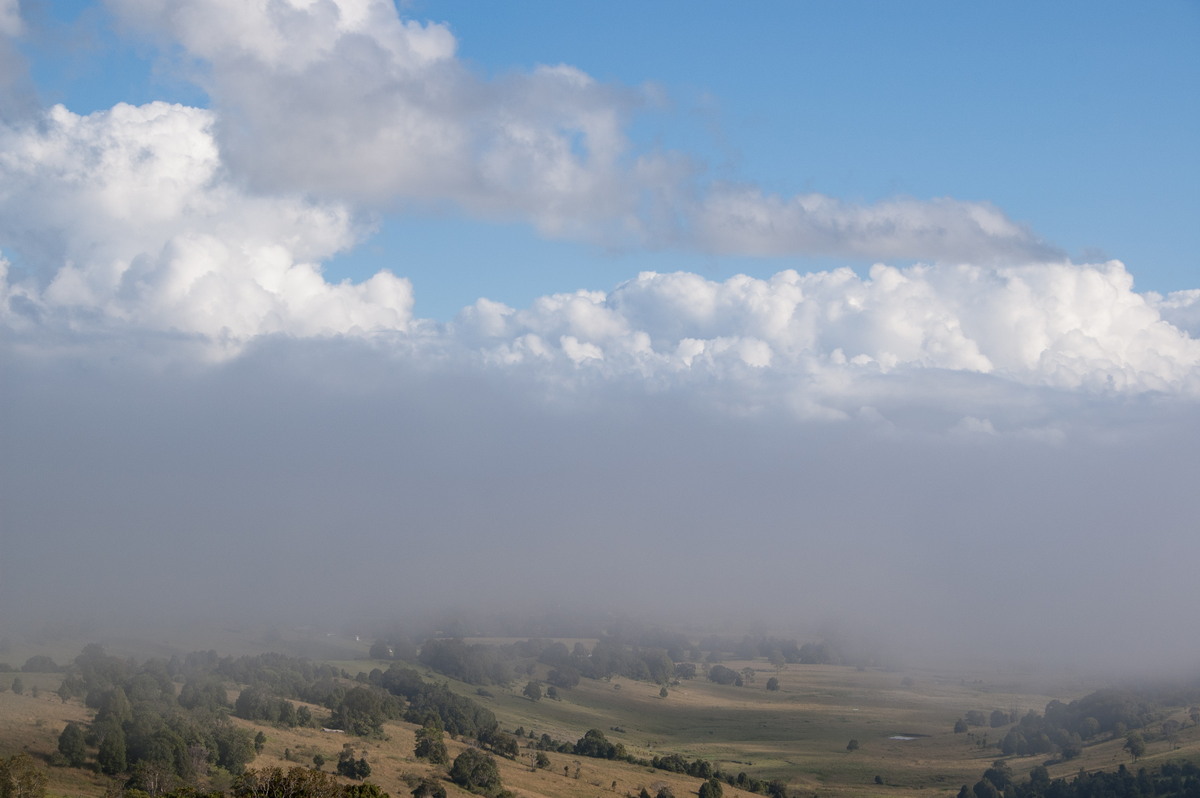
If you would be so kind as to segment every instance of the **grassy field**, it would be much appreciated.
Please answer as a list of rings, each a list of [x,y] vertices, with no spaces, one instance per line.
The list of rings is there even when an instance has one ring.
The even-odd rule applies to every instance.
[[[664,699],[658,685],[617,678],[607,681],[583,680],[575,689],[560,691],[561,700],[531,701],[521,696],[522,680],[506,688],[488,686],[486,697],[474,686],[450,682],[452,688],[492,709],[506,731],[518,728],[572,742],[595,727],[639,758],[672,753],[709,759],[722,770],[786,782],[796,796],[950,796],[964,784],[973,784],[1000,754],[994,744],[1008,729],[972,728],[969,734],[954,734],[952,725],[969,710],[1040,711],[1050,699],[1072,700],[1100,686],[1065,678],[1051,684],[1013,673],[891,672],[847,667],[792,665],[777,671],[762,660],[723,662],[732,669],[753,668],[756,677],[744,687],[720,686],[700,677],[673,685]],[[267,744],[252,767],[308,765],[318,752],[332,765],[345,742],[373,765],[370,779],[395,797],[409,794],[412,779],[434,771],[412,756],[415,726],[397,722],[387,724],[384,739],[359,739],[315,729],[282,729],[234,721],[267,734]],[[516,761],[500,760],[504,785],[520,796],[578,798],[633,794],[667,785],[680,797],[696,794],[700,780],[628,764],[550,753],[551,767],[534,772],[525,753]],[[91,713],[76,701],[64,703],[53,693],[61,677],[55,674],[20,674],[25,692],[0,691],[0,756],[26,750],[45,761],[55,749],[57,736],[68,721],[86,721]],[[1050,767],[1051,776],[1071,776],[1081,769],[1111,769],[1130,759],[1119,740],[1088,746],[1080,758]],[[66,796],[101,796],[110,785],[106,778],[87,770],[50,767],[51,793]],[[1153,740],[1142,762],[1151,765],[1170,759],[1200,760],[1200,730],[1179,713],[1184,728],[1173,744]],[[388,665],[365,660],[342,660],[337,663],[351,674]],[[1046,758],[1009,759],[1019,777]],[[452,757],[462,750],[462,742],[447,741]],[[778,692],[764,689],[771,676],[779,679]],[[0,674],[0,687],[7,687],[15,674]],[[726,787],[725,795],[737,798],[750,794]],[[851,738],[859,742],[858,750],[846,750]],[[56,660],[70,660],[64,651]]]

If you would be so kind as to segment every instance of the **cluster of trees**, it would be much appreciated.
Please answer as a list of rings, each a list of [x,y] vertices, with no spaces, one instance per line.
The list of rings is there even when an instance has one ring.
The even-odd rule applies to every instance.
[[[290,728],[316,726],[316,721],[310,709],[305,705],[297,706],[289,700],[275,696],[265,689],[257,686],[243,689],[236,700],[234,706],[234,716],[248,720],[276,724]],[[216,686],[223,691],[225,687],[218,682]],[[182,692],[179,699],[183,704],[185,696]],[[189,682],[184,691],[188,689]]]
[[[513,646],[503,647],[484,644],[468,644],[458,637],[426,640],[420,649],[419,662],[437,672],[468,683],[477,685],[508,684],[513,679],[515,656],[504,656],[512,652]]]
[[[1153,770],[1141,769],[1135,774],[1122,764],[1117,771],[1088,773],[1082,770],[1072,779],[1051,779],[1045,766],[1034,767],[1026,780],[1017,782],[1005,762],[997,761],[973,787],[962,786],[957,798],[1074,798],[1107,798],[1112,795],[1132,798],[1200,798],[1200,766],[1193,763],[1169,763]]]
[[[675,678],[675,660],[667,648],[638,646],[614,637],[601,637],[590,650],[579,642],[570,650],[563,642],[533,639],[501,646],[481,643],[469,644],[458,638],[432,638],[421,645],[418,661],[436,672],[475,685],[509,684],[520,674],[532,674],[537,664],[550,666],[547,682],[558,688],[572,689],[582,677],[601,679],[617,676],[664,684]]]
[[[352,684],[345,673],[313,667],[307,660],[270,655],[270,666],[258,658],[238,663],[236,667],[226,668],[223,672],[235,672],[250,679],[251,684],[242,690],[234,704],[233,711],[236,716],[249,720],[270,722],[289,727],[326,726],[360,736],[379,735],[384,721],[401,718],[403,711],[403,704],[377,684]],[[330,711],[328,716],[318,720],[307,706],[297,706],[284,696],[297,697],[304,701],[318,704]],[[200,678],[215,679],[214,675],[206,674]],[[180,700],[188,689],[186,684]]]
[[[573,745],[573,753],[580,756],[603,759],[631,761],[631,758],[623,744],[610,742],[606,737],[603,732],[594,728],[589,730]]]
[[[515,680],[533,675],[538,664],[550,667],[546,682],[559,689],[572,689],[581,678],[605,679],[617,676],[666,685],[677,679],[695,678],[696,666],[688,660],[718,663],[728,655],[744,659],[765,658],[778,668],[788,664],[843,664],[852,658],[830,641],[806,642],[761,635],[732,638],[709,636],[695,643],[682,634],[625,620],[611,622],[605,631],[583,630],[583,636],[596,636],[596,643],[589,648],[579,641],[570,649],[562,642],[538,637],[507,644],[470,643],[457,636],[437,636],[426,639],[418,649],[405,637],[395,634],[375,640],[369,655],[378,660],[418,662],[436,672],[474,685],[511,685]],[[582,630],[575,629],[572,636],[578,636]]]
[[[234,782],[231,792],[231,798],[274,798],[278,796],[288,796],[292,798],[390,798],[376,784],[364,783],[346,785],[340,782],[331,774],[301,767],[294,767],[286,771],[276,767],[247,771]],[[181,790],[177,798],[197,798],[194,792]],[[206,798],[224,798],[223,793],[210,793]],[[169,794],[159,798],[176,798]]]
[[[689,762],[686,758],[678,754],[669,754],[662,757],[654,757],[651,761],[651,766],[657,769],[672,772],[686,774],[697,778],[706,779],[713,778],[716,771],[710,761],[698,758]]]
[[[360,736],[377,735],[382,734],[382,725],[385,721],[402,718],[404,711],[403,704],[392,695],[376,686],[368,685],[358,685],[350,688],[341,694],[337,702],[331,707],[332,711],[329,721],[329,726]]]
[[[431,684],[424,681],[417,671],[394,663],[387,671],[373,671],[369,677],[370,683],[378,685],[392,695],[407,699],[408,705],[402,716],[404,720],[425,726],[435,719],[437,725],[450,735],[477,738],[482,734],[498,731],[498,722],[491,711],[471,699],[454,693],[444,684]]]
[[[1042,714],[1031,710],[1018,720],[1014,714],[994,709],[988,717],[981,710],[971,710],[955,724],[955,732],[966,731],[967,727],[988,725],[995,729],[1014,723],[998,744],[1004,754],[1021,756],[1058,753],[1064,760],[1078,756],[1087,741],[1102,735],[1119,738],[1131,730],[1140,729],[1161,718],[1163,714],[1163,705],[1160,697],[1152,693],[1113,688],[1096,691],[1068,704],[1057,700],[1050,701]]]
[[[183,664],[183,673],[188,676],[215,676],[222,680],[260,689],[273,696],[291,699],[332,708],[347,689],[345,683],[350,677],[345,671],[329,665],[315,663],[308,659],[273,653],[235,658],[229,657],[220,658],[212,651],[189,654]]]
[[[89,644],[69,667],[57,694],[64,700],[79,698],[96,712],[90,724],[68,724],[59,737],[56,763],[77,767],[86,765],[93,757],[97,767],[106,774],[126,776],[128,786],[157,794],[177,784],[193,784],[214,769],[240,775],[262,747],[266,736],[240,729],[230,721],[229,715],[291,727],[324,725],[362,736],[382,733],[382,723],[405,715],[405,700],[383,686],[381,671],[376,683],[352,681],[343,670],[280,654],[223,659],[211,651],[140,663],[107,655],[102,647]],[[412,710],[445,716],[456,730],[476,736],[482,727],[495,727],[495,718],[470,701],[453,696],[445,688],[416,691]],[[337,764],[341,774],[360,779],[370,772],[366,760],[342,757]],[[246,684],[231,706],[227,696],[229,682]],[[318,719],[306,703],[298,706],[292,699],[321,705],[330,713]]]
[[[670,754],[644,759],[630,755],[622,743],[609,741],[601,730],[593,728],[589,730],[575,743],[557,741],[544,733],[532,746],[541,751],[554,751],[586,757],[624,761],[641,766],[671,772],[685,774],[702,779],[729,784],[743,790],[782,798],[786,797],[786,785],[779,780],[766,781],[753,778],[742,772],[734,774],[721,771],[709,761],[701,758],[689,760],[678,754]],[[711,798],[720,798],[718,793]]]
[[[740,638],[714,636],[703,637],[693,651],[693,659],[699,659],[702,652],[708,652],[706,658],[708,662],[719,662],[726,655],[739,659],[763,658],[777,666],[788,664],[845,664],[851,662],[858,664],[874,664],[873,658],[861,656],[853,657],[831,641],[807,642],[801,644],[797,640],[763,635],[746,635]]]
[[[109,775],[129,774],[132,786],[160,787],[178,779],[189,783],[215,766],[237,775],[256,755],[254,735],[233,725],[228,719],[223,695],[209,704],[198,700],[191,704],[180,702],[166,661],[149,660],[141,665],[105,654],[102,647],[89,644],[75,660],[73,670],[58,692],[64,699],[79,694],[96,713],[86,730],[76,724],[68,724],[58,739],[61,764],[83,765],[92,747],[100,770]]]

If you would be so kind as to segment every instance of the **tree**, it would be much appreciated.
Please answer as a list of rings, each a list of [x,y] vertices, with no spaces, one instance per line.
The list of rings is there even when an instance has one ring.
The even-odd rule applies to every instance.
[[[44,798],[46,791],[47,775],[29,754],[23,752],[6,759],[0,759],[0,798]]]
[[[531,700],[535,702],[541,700],[543,693],[542,689],[539,683],[535,681],[529,681],[525,686],[523,690],[523,695]]]
[[[24,690],[24,681],[18,676],[13,678],[11,685],[12,692],[18,695],[22,694]]]
[[[741,675],[737,672],[723,665],[713,665],[709,670],[708,676],[709,680],[723,685],[731,685],[742,686],[743,682]]]
[[[662,686],[659,692],[659,697],[664,699],[668,697],[669,692],[666,686]]]
[[[370,775],[371,767],[364,758],[355,759],[352,744],[346,743],[339,755],[336,771],[338,774],[348,778],[360,780]]]
[[[412,791],[413,798],[446,798],[447,793],[443,785],[435,779],[427,777],[422,779]]]
[[[588,730],[582,738],[575,743],[574,754],[595,758],[612,759],[623,759],[625,753],[623,745],[613,743],[607,740],[603,732],[594,728]]]
[[[477,739],[481,746],[510,759],[515,759],[520,753],[519,743],[514,736],[497,730],[488,729],[481,732]]]
[[[698,798],[722,798],[723,794],[723,789],[721,784],[716,778],[711,778],[701,784],[698,793]]]
[[[417,731],[414,755],[419,758],[427,760],[434,764],[441,765],[449,762],[448,752],[444,743],[444,733],[440,725],[428,724]]]
[[[766,690],[771,691],[778,691],[780,688],[780,684],[778,678],[774,677],[770,677],[766,683]]]
[[[342,791],[342,798],[389,798],[388,794],[384,792],[378,785],[370,783],[362,783],[358,784],[345,786]]]
[[[65,759],[68,765],[72,767],[82,767],[86,761],[87,751],[84,730],[76,723],[70,721],[59,736],[58,743],[58,749]]]
[[[491,795],[496,793],[502,788],[499,772],[495,759],[474,748],[468,748],[456,757],[449,771],[449,777],[456,784],[470,791]]]
[[[859,749],[860,745],[859,741],[856,739],[851,739],[848,743],[846,747],[846,751],[855,751]]]
[[[1132,757],[1135,762],[1145,754],[1146,746],[1143,738],[1141,734],[1137,732],[1130,732],[1126,738],[1124,749],[1129,751]]]
[[[348,691],[333,711],[330,722],[335,728],[340,728],[351,734],[362,736],[382,733],[382,723],[392,714],[399,714],[393,698],[381,693],[374,688],[358,686]]]
[[[967,722],[963,719],[958,719],[955,724],[953,730],[955,734],[962,733],[968,731],[968,726]]]
[[[54,673],[60,670],[51,658],[45,655],[36,655],[29,658],[20,669],[24,672],[29,673]]]
[[[552,685],[564,689],[571,689],[578,685],[580,678],[580,674],[576,669],[569,667],[560,667],[550,670],[547,676],[547,681]]]
[[[216,745],[216,764],[235,775],[241,774],[256,755],[253,736],[248,730],[237,727],[226,719],[211,726],[210,734]]]
[[[1000,798],[1001,794],[991,782],[986,780],[981,780],[976,783],[972,789],[973,794],[978,798]]]
[[[98,747],[97,760],[102,772],[108,775],[116,775],[124,772],[127,767],[127,759],[125,735],[120,725],[112,723],[105,723],[99,734],[100,739]]]

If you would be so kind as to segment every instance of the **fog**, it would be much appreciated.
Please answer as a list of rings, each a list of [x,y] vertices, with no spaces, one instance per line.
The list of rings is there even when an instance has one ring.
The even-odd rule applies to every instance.
[[[1199,644],[1178,619],[1200,600],[1194,504],[1198,412],[1192,403],[1161,400],[1071,400],[1074,420],[1060,438],[965,433],[916,422],[905,428],[862,422],[802,421],[781,411],[728,413],[679,395],[600,386],[570,401],[546,399],[544,385],[493,374],[413,366],[358,343],[273,341],[231,362],[181,369],[63,358],[47,362],[11,355],[4,364],[2,490],[4,541],[0,593],[9,630],[74,618],[102,628],[189,622],[350,626],[461,610],[479,615],[588,611],[691,624],[728,624],[812,634],[834,626],[909,662],[968,659],[1116,670],[1195,667]]]

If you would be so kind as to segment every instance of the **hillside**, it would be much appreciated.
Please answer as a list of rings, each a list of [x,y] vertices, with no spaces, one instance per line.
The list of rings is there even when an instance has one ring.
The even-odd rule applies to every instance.
[[[1031,710],[1039,712],[1052,700],[1071,701],[1095,687],[1067,679],[1049,687],[1017,674],[896,671],[839,665],[775,665],[758,658],[724,661],[722,665],[746,675],[744,686],[720,685],[698,674],[666,686],[617,676],[606,679],[582,679],[574,688],[557,690],[558,697],[534,701],[522,695],[526,680],[482,687],[447,678],[417,665],[426,682],[440,683],[491,712],[503,732],[522,731],[517,758],[497,757],[503,785],[520,797],[591,798],[605,794],[637,795],[643,788],[653,795],[665,785],[678,797],[697,794],[702,779],[628,762],[546,750],[549,766],[533,768],[534,743],[546,735],[559,743],[574,743],[590,729],[599,729],[609,742],[621,744],[631,759],[644,760],[676,754],[686,760],[705,759],[719,772],[782,782],[791,796],[946,796],[975,781],[1001,754],[996,745],[1012,725],[974,727],[956,734],[954,724],[971,710],[1004,712],[1018,718]],[[369,780],[393,796],[407,796],[421,777],[445,773],[413,755],[417,724],[393,717],[382,723],[380,734],[362,737],[315,728],[292,728],[234,717],[235,727],[266,737],[251,768],[312,766],[314,754],[323,756],[329,771],[345,744],[371,765]],[[78,696],[63,700],[56,692],[64,675],[52,673],[0,674],[0,686],[20,677],[22,692],[0,691],[0,758],[25,750],[42,763],[54,762],[58,737],[68,722],[86,723],[94,714]],[[1157,721],[1177,720],[1178,728],[1169,739],[1149,728],[1139,766],[1172,761],[1200,761],[1200,729],[1182,706]],[[1122,737],[1085,744],[1079,757],[1047,766],[1053,779],[1131,762]],[[121,781],[88,768],[53,766],[48,768],[50,795],[102,796]],[[362,686],[373,669],[386,670],[392,663],[358,658],[328,663],[345,674],[344,686]],[[1006,757],[1015,775],[1021,777],[1053,756]],[[319,704],[296,701],[316,718],[329,718],[329,711]],[[451,759],[471,741],[445,738]],[[747,798],[754,794],[725,783],[724,796]],[[230,705],[241,691],[241,684],[225,684]],[[209,786],[226,789],[229,776],[217,774]],[[538,665],[527,678],[545,680],[548,668]],[[777,679],[777,689],[767,690],[768,679]],[[462,791],[445,781],[451,795]]]

